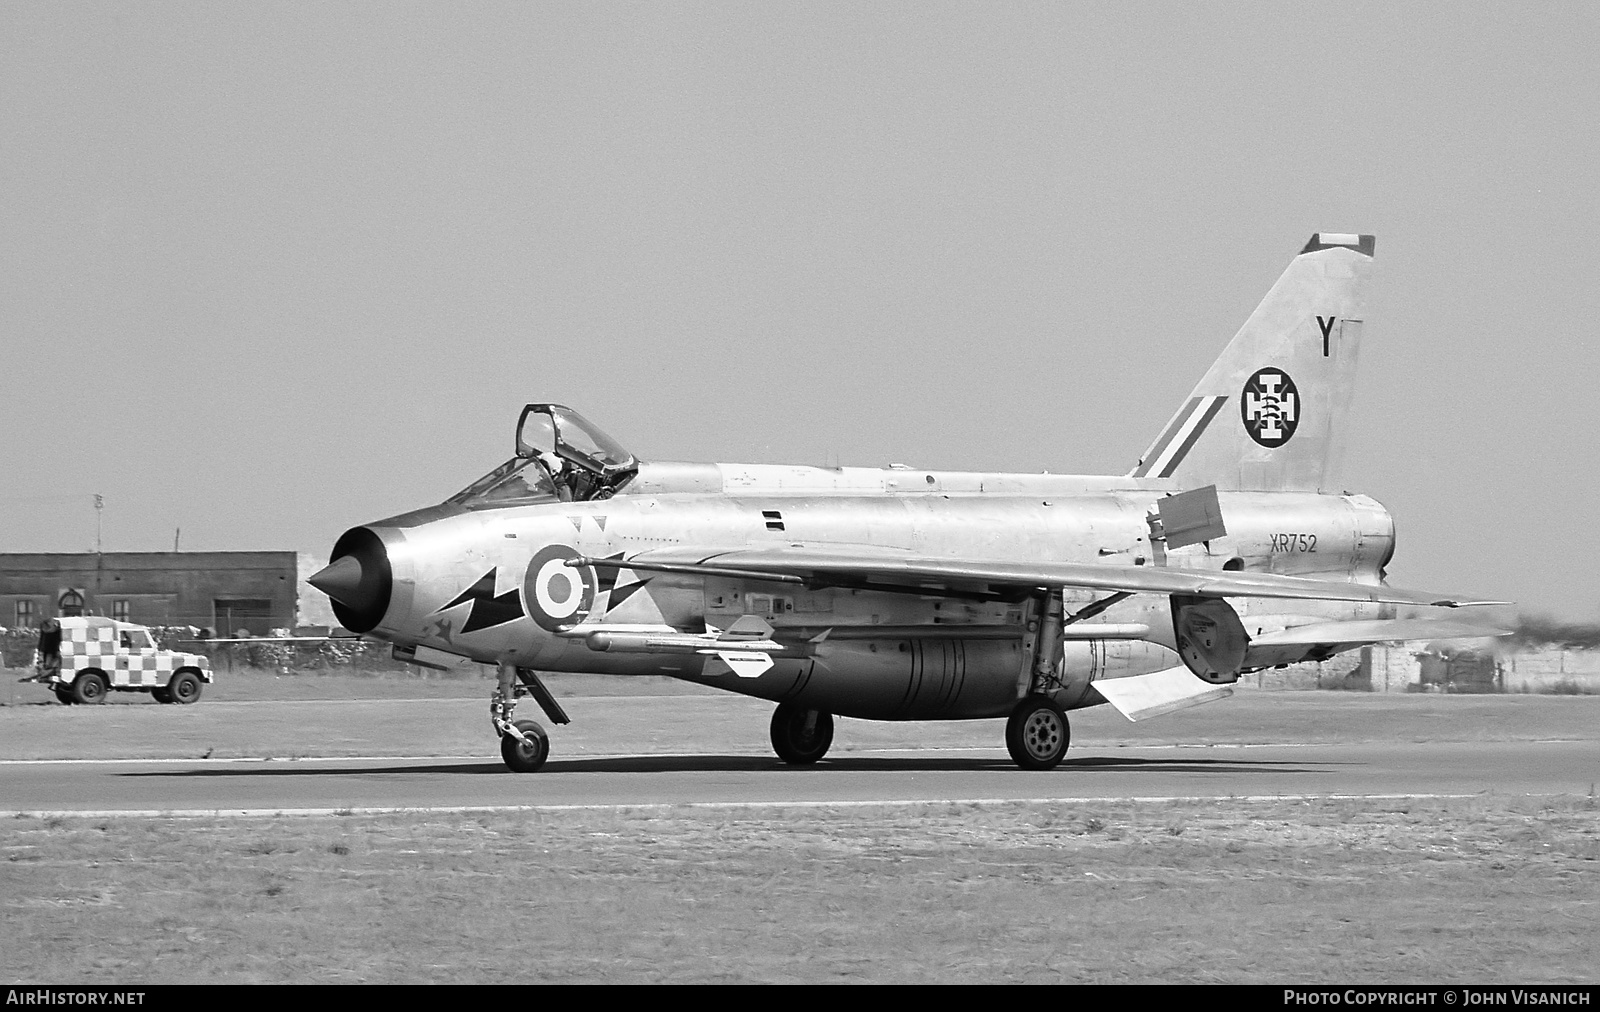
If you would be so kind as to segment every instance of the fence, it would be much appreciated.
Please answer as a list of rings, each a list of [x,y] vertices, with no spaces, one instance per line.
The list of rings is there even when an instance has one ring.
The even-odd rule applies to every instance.
[[[406,667],[392,658],[389,645],[348,637],[309,641],[286,642],[264,639],[257,642],[226,643],[197,639],[195,630],[189,627],[152,628],[157,643],[165,649],[202,655],[209,659],[213,668],[222,670],[249,669],[300,672],[347,671],[361,672],[391,671]],[[32,668],[38,633],[32,630],[11,629],[0,633],[0,666],[19,669]]]
[[[1503,652],[1416,642],[1371,647],[1350,651],[1323,662],[1310,662],[1243,675],[1240,687],[1281,690],[1314,689],[1374,692],[1523,693],[1600,694],[1600,649],[1524,644]],[[285,642],[264,639],[258,642],[223,643],[196,639],[192,627],[153,629],[158,643],[168,649],[205,655],[217,670],[254,669],[303,673],[417,670],[392,659],[389,645],[347,637],[313,641]],[[0,630],[0,666],[18,669],[31,668],[38,632],[25,629]]]

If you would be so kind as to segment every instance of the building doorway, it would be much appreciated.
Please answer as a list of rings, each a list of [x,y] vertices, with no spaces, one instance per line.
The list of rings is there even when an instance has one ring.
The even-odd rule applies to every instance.
[[[260,636],[267,634],[272,626],[273,614],[272,601],[264,599],[214,599],[215,628],[219,637],[230,638],[247,635]]]

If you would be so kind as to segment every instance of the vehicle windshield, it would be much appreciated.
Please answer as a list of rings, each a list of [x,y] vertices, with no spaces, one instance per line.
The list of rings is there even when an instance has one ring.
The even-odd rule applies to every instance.
[[[450,498],[449,503],[476,508],[558,502],[563,498],[559,493],[544,462],[537,459],[512,458]]]

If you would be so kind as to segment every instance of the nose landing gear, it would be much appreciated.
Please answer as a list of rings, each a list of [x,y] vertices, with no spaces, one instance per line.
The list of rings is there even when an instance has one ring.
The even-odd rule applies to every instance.
[[[531,695],[554,724],[567,724],[570,719],[533,670],[502,663],[499,667],[497,684],[490,703],[491,722],[501,740],[502,759],[512,772],[531,773],[542,767],[549,754],[548,736],[541,725],[531,720],[512,720],[518,699],[525,695]]]

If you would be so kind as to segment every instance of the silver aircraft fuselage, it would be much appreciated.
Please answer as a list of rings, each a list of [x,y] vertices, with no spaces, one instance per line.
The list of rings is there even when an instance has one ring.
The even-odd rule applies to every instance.
[[[945,557],[1242,570],[1376,585],[1394,546],[1393,520],[1368,496],[1285,492],[1221,492],[1227,536],[1168,552],[1152,540],[1148,514],[1173,488],[1167,482],[1105,477],[742,465],[646,464],[624,490],[606,500],[498,507],[440,506],[365,526],[382,549],[391,584],[381,619],[363,631],[407,649],[435,650],[486,663],[508,663],[541,671],[674,676],[749,695],[873,719],[985,718],[1006,715],[1028,687],[1025,639],[1039,616],[1035,599],[948,580],[928,581],[925,593],[876,589],[870,579],[853,586],[807,586],[744,577],[549,565],[551,559],[601,559],[686,545],[743,548],[755,546],[844,545]],[[1065,710],[1100,702],[1091,681],[1170,668],[1178,663],[1170,604],[1165,597],[1138,595],[1110,606],[1077,633],[1068,625],[1056,697]],[[772,626],[773,666],[755,677],[742,677],[708,655],[620,649],[582,631],[588,625],[620,635],[727,628],[745,615],[758,615]],[[1252,635],[1306,622],[1387,617],[1393,606],[1362,602],[1244,599],[1235,606]],[[1300,660],[1312,652],[1303,646],[1252,657],[1253,668]],[[1063,602],[1070,613],[1107,595],[1068,588]]]

